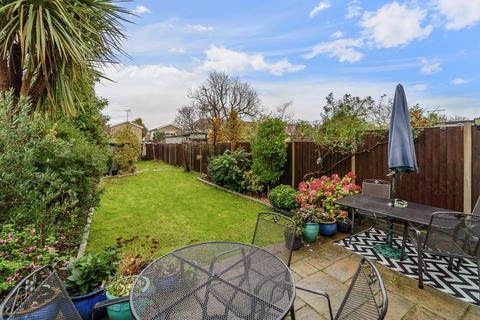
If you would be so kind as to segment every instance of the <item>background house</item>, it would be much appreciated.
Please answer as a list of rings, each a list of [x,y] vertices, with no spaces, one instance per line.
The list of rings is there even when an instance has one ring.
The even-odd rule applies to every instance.
[[[110,126],[109,131],[109,136],[111,137],[117,132],[125,128],[125,127],[129,127],[132,131],[138,138],[140,143],[141,141],[142,143],[142,133],[143,127],[139,125],[132,122],[124,122],[122,123],[121,123]]]
[[[172,124],[162,126],[149,130],[145,138],[147,142],[148,141],[153,141],[155,133],[158,132],[163,133],[165,138],[170,137],[174,137],[178,135],[182,134],[182,130],[178,127]]]

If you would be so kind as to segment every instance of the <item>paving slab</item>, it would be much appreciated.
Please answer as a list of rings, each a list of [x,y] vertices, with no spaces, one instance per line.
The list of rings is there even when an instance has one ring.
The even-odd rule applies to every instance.
[[[359,263],[358,259],[353,258],[349,256],[342,259],[334,263],[325,269],[324,272],[335,278],[341,282],[345,283],[348,280],[353,277],[358,267],[358,263]]]
[[[415,303],[393,292],[387,292],[388,300],[388,307],[386,316],[384,320],[400,320],[411,310],[415,307]]]
[[[420,306],[418,306],[413,308],[401,319],[404,320],[445,320],[447,319]],[[454,320],[459,318],[448,318],[448,320]]]
[[[316,272],[318,272],[318,269],[317,269],[303,260],[301,260],[295,262],[291,264],[291,269],[297,274],[301,277],[304,278]]]

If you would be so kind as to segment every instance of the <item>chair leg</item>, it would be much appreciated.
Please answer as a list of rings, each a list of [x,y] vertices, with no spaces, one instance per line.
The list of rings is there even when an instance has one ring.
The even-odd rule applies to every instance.
[[[423,269],[424,265],[423,260],[423,252],[422,247],[420,243],[420,241],[418,241],[417,244],[417,254],[418,262],[417,260],[418,268],[418,286],[421,290],[422,289],[424,288],[423,281]]]
[[[290,314],[291,320],[295,320],[296,319],[295,316],[295,312],[294,307],[293,305],[290,311]]]
[[[478,280],[479,289],[478,292],[479,293],[478,300],[479,304],[480,302],[480,259],[477,260],[477,264]]]

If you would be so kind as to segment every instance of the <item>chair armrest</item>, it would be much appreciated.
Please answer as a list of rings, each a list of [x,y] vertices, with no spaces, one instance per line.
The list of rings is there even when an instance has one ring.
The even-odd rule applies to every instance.
[[[91,319],[93,320],[94,318],[95,313],[99,310],[105,308],[109,306],[114,305],[125,302],[128,302],[129,300],[129,296],[125,296],[123,297],[117,298],[109,300],[102,301],[95,304],[92,310],[91,315]]]
[[[320,295],[326,297],[328,300],[329,298],[329,294],[319,289],[314,289],[305,287],[298,285],[296,285],[296,289],[303,291],[305,291],[314,294]]]
[[[296,288],[296,289],[310,293],[323,296],[324,297],[327,299],[330,316],[331,319],[333,320],[333,313],[331,305],[331,302],[328,293],[325,292],[319,289],[314,289],[301,286],[297,285]]]

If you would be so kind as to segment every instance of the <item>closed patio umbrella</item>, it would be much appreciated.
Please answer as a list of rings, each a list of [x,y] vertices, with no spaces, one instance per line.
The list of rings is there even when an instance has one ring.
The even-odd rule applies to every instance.
[[[396,175],[406,172],[413,172],[418,171],[411,124],[410,123],[410,117],[405,93],[402,85],[398,84],[396,88],[391,117],[389,130],[388,149],[388,167],[390,171],[389,175],[393,175],[392,186],[392,195],[396,197]],[[389,221],[385,244],[379,244],[374,247],[376,252],[386,257],[396,259],[401,259],[400,251],[393,244],[393,222]],[[391,201],[391,206],[395,205],[395,201]]]
[[[391,193],[395,195],[396,189],[395,176],[397,173],[410,172],[414,172],[418,171],[418,167],[416,157],[413,139],[412,128],[410,122],[410,117],[405,93],[402,85],[398,84],[396,88],[391,117],[389,130],[388,149],[388,166],[391,173],[394,175],[392,185],[393,189]]]

